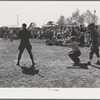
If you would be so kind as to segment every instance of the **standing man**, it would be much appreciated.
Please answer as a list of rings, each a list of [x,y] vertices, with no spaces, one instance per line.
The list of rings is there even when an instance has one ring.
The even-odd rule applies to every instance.
[[[89,59],[88,65],[91,65],[91,61],[93,57],[94,53],[95,53],[98,59],[96,64],[100,64],[100,61],[99,56],[100,58],[99,51],[99,33],[96,31],[94,23],[90,23],[92,24],[88,25],[88,28],[90,32],[91,40],[91,49]]]
[[[26,48],[26,49],[28,52],[30,56],[32,63],[33,67],[35,63],[34,64],[33,56],[31,51],[32,47],[30,43],[29,38],[31,38],[31,34],[29,30],[26,29],[27,25],[24,23],[23,25],[22,23],[22,28],[24,28],[20,31],[19,32],[19,37],[21,40],[20,44],[18,50],[19,48],[19,52],[17,65],[20,66],[20,60],[23,52],[25,48]]]
[[[9,33],[9,37],[11,42],[13,42],[13,29],[11,29]]]

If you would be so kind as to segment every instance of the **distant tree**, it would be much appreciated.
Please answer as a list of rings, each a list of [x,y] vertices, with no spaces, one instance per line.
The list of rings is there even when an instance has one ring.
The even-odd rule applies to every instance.
[[[84,13],[80,15],[80,11],[77,9],[76,11],[72,13],[71,20],[72,18],[72,23],[76,23],[78,25],[83,25],[85,21],[85,18]]]
[[[67,25],[71,25],[73,22],[72,23],[72,18],[70,17],[71,18],[66,18],[66,23]]]
[[[36,23],[32,22],[29,26],[28,28],[31,32],[32,37],[34,37],[34,36],[36,29]]]
[[[28,29],[33,30],[34,30],[35,27],[36,29],[36,23],[32,22],[29,26]]]
[[[79,20],[79,10],[77,9],[78,10],[72,13],[72,19],[75,21],[73,22],[78,22]]]
[[[88,25],[89,24],[92,23],[97,24],[98,20],[98,16],[94,13],[96,13],[95,9],[93,14],[90,10],[87,10],[85,14],[85,23],[86,21]]]
[[[79,16],[78,22],[81,26],[82,25],[85,23],[85,18],[84,13],[80,15]]]
[[[61,15],[57,22],[58,25],[62,27],[66,24],[65,17],[62,15]]]
[[[35,28],[36,27],[36,23],[32,22],[32,27]]]

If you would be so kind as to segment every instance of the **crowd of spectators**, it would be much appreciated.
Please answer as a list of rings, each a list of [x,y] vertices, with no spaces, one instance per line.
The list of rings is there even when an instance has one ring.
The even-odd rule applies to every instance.
[[[87,28],[88,27],[85,27],[81,25],[80,27],[76,26],[77,27],[69,27],[71,26],[67,27],[50,27],[45,29],[45,28],[41,30],[38,30],[37,34],[37,38],[41,39],[45,38],[46,40],[46,44],[49,45],[65,45],[70,42],[69,39],[71,36],[74,36],[80,47],[81,46],[82,47],[90,45],[90,40],[89,42],[90,38],[90,34]]]
[[[90,46],[91,42],[90,39],[91,41],[90,31],[89,33],[88,28],[81,25],[80,27],[76,26],[78,27],[70,27],[56,28],[52,29],[51,27],[51,29],[47,29],[46,34],[47,35],[46,38],[46,44],[49,45],[68,45],[66,44],[70,42],[69,39],[71,36],[74,36],[80,47],[89,46]],[[99,26],[95,26],[95,28],[99,33]]]
[[[11,37],[14,39],[18,39],[18,35],[20,28],[13,28],[4,27],[0,28],[0,38],[4,38],[2,39],[6,40]]]
[[[69,40],[71,36],[74,36],[80,47],[89,46],[91,44],[90,37],[91,39],[90,34],[88,30],[87,27],[82,26],[84,25],[79,25],[81,26],[77,26],[71,27],[73,26],[59,27],[48,27],[44,28],[46,27],[40,28],[35,28],[32,32],[30,29],[32,36],[32,38],[41,39],[46,39],[46,45],[63,45],[63,46],[70,42]],[[18,36],[18,34],[20,29],[19,28],[9,29],[7,27],[5,28],[0,29],[0,37],[1,37],[6,40],[7,38],[12,37],[14,38],[12,39],[18,39],[19,34]],[[100,29],[99,26],[95,26],[95,29],[98,30],[98,31],[100,34],[99,29]]]

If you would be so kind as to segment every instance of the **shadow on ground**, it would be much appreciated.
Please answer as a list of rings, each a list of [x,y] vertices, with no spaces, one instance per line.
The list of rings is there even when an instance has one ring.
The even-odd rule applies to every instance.
[[[100,65],[90,65],[95,68],[100,69]],[[99,66],[99,67],[98,68],[98,66]]]
[[[88,65],[85,63],[81,63],[76,66],[73,65],[69,67],[66,68],[69,69],[88,69]]]
[[[39,70],[35,70],[34,67],[35,66],[32,66],[28,68],[24,66],[20,66],[22,70],[23,73],[27,75],[33,75],[38,74]]]

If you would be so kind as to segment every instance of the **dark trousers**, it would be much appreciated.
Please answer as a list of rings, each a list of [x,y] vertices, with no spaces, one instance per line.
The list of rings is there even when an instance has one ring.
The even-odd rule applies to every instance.
[[[81,52],[79,51],[75,51],[77,52],[70,51],[68,56],[72,59],[73,62],[78,63],[79,63],[80,60],[79,57],[81,54]]]
[[[99,56],[99,47],[97,46],[93,47],[91,47],[90,56],[89,58],[92,59],[94,54],[95,53],[98,58]]]

